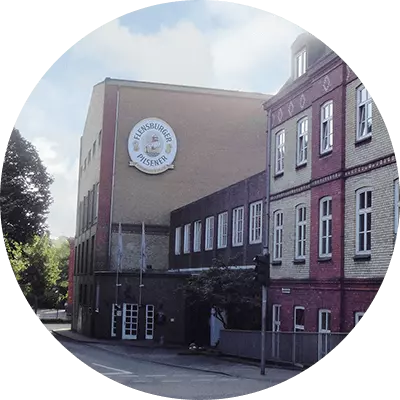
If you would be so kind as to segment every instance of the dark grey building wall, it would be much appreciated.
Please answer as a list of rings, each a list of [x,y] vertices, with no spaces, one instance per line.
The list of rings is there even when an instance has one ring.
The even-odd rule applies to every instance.
[[[251,203],[265,199],[265,170],[248,178],[178,209],[171,212],[170,231],[169,262],[169,269],[198,268],[211,266],[213,258],[220,258],[226,263],[231,258],[235,258],[236,265],[247,265],[252,264],[252,260],[255,255],[260,253],[262,249],[262,244],[249,244],[249,207]],[[244,206],[244,237],[243,246],[237,247],[232,247],[232,210],[240,206]],[[183,226],[191,222],[191,249],[190,253],[186,254],[175,255],[175,229],[180,226],[182,227],[182,244],[183,242]],[[227,247],[223,249],[217,249],[217,234],[218,214],[226,211],[228,212],[228,240]],[[205,251],[205,219],[210,216],[214,216],[214,241],[213,250]],[[201,252],[193,252],[194,221],[202,220],[201,247]]]

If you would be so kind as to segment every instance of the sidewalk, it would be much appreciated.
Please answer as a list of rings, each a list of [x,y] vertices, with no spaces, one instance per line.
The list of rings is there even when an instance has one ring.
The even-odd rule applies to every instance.
[[[182,350],[186,349],[186,347],[175,345],[168,344],[162,345],[148,340],[138,341],[140,340],[131,341],[133,340],[111,339],[101,339],[91,338],[70,330],[69,328],[65,329],[60,329],[52,330],[53,336],[59,337],[63,339],[72,340],[84,343],[93,344],[102,344],[112,346],[126,346],[130,347],[153,348],[164,348]]]

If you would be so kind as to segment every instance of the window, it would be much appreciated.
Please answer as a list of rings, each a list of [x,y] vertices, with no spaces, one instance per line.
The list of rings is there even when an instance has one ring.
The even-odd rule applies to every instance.
[[[328,152],[332,150],[333,144],[333,102],[331,101],[322,106],[321,111],[321,134],[320,153],[323,154]]]
[[[102,138],[102,132],[101,129],[98,135],[98,145],[100,146]]]
[[[89,150],[88,157],[88,165],[89,165],[91,161],[91,156],[92,152],[93,151]]]
[[[297,78],[303,75],[306,71],[306,64],[307,54],[306,49],[304,49],[298,53],[295,58],[295,78]]]
[[[296,207],[296,231],[295,235],[296,237],[296,242],[295,259],[305,259],[306,249],[306,208],[303,204]]]
[[[228,214],[229,213],[225,212],[218,215],[218,234],[217,247],[219,248],[223,248],[227,247],[228,224]]]
[[[304,118],[297,122],[297,164],[298,166],[307,163],[307,158],[308,136],[308,118]]]
[[[320,212],[319,247],[319,257],[332,257],[332,197],[326,197],[320,200]]]
[[[83,169],[85,171],[86,170],[87,160],[85,157]]]
[[[364,315],[364,312],[356,312],[355,315],[355,325],[361,320]]]
[[[397,236],[398,225],[399,223],[400,207],[400,196],[399,185],[399,181],[397,178],[394,183],[394,228],[394,232]]]
[[[214,234],[214,216],[213,216],[206,218],[205,235],[205,250],[212,250],[213,248]]]
[[[190,239],[191,239],[190,236],[191,230],[190,232],[191,224],[186,224],[184,227],[184,252],[185,254],[190,253],[190,244],[191,246]]]
[[[98,216],[99,202],[99,183],[96,184],[95,193],[95,198],[94,200],[95,204],[94,208],[95,212],[94,215],[94,219],[96,220]]]
[[[322,333],[330,333],[331,331],[331,311],[329,310],[325,310],[321,309],[323,310],[319,310],[319,332]]]
[[[372,214],[372,190],[367,188],[357,191],[356,198],[356,254],[370,254],[371,250],[371,236]]]
[[[357,89],[357,141],[371,136],[372,134],[372,99],[364,86]]]
[[[201,221],[196,221],[194,224],[194,246],[193,251],[196,252],[200,252],[201,250],[201,230],[202,226],[201,225]]]
[[[93,156],[94,157],[95,157],[96,151],[96,141],[94,141],[92,150]]]
[[[260,243],[262,239],[262,201],[258,201],[258,202],[250,204],[250,227],[249,231],[250,231],[249,243],[251,244]]]
[[[294,331],[297,332],[304,331],[304,327],[305,311],[304,307],[300,306],[296,306],[294,309]]]
[[[181,253],[181,227],[177,227],[175,230],[175,255],[180,255]]]
[[[275,172],[276,174],[281,173],[284,171],[284,164],[285,142],[285,131],[283,130],[276,134],[276,143]]]
[[[283,244],[283,212],[281,211],[276,211],[274,215],[274,221],[273,252],[273,259],[279,262],[282,258]]]
[[[272,307],[272,331],[275,332],[279,332],[280,330],[280,326],[281,322],[280,319],[280,313],[281,305],[275,304]]]
[[[239,246],[243,245],[243,232],[244,224],[243,226],[244,218],[244,207],[240,207],[233,210],[232,225],[232,246]]]

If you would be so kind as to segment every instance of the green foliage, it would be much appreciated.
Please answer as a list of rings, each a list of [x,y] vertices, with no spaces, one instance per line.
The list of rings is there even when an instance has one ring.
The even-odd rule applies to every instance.
[[[8,237],[10,242],[21,243],[28,243],[36,235],[44,235],[46,228],[46,220],[49,207],[52,201],[50,190],[50,186],[53,182],[53,178],[48,174],[35,148],[30,142],[23,138],[18,130],[13,129],[8,145],[2,171],[0,197],[0,203],[3,235]]]
[[[42,236],[34,236],[31,242],[23,245],[10,241],[6,238],[5,242],[10,262],[17,280],[27,300],[37,308],[38,304],[46,305],[48,307],[58,307],[60,303],[66,299],[68,286],[68,269],[69,245],[66,239],[57,241],[53,243],[47,234]]]
[[[216,312],[216,316],[223,324],[225,328],[233,328],[239,326],[238,318],[242,320],[244,326],[244,314],[252,314],[259,309],[260,301],[260,288],[254,280],[254,271],[246,269],[235,269],[229,268],[222,262],[214,260],[212,267],[208,270],[202,271],[200,274],[191,276],[187,281],[184,287],[190,304],[198,303],[205,304],[211,309],[213,307]]]

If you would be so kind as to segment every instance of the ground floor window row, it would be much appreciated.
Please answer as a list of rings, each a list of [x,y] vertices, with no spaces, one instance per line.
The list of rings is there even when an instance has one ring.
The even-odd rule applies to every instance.
[[[286,325],[293,327],[293,332],[308,332],[313,331],[306,326],[305,321],[305,315],[307,311],[304,306],[299,305],[293,307],[292,319],[291,323]],[[317,331],[320,333],[332,333],[331,320],[331,310],[327,309],[318,309]],[[271,328],[272,332],[281,332],[281,322],[282,324],[281,316],[282,316],[280,304],[273,304],[272,309],[272,326]],[[364,311],[354,311],[353,314],[354,317],[353,322],[354,327],[362,318],[364,314]]]
[[[82,274],[92,274],[94,270],[95,254],[95,235],[90,238],[76,246],[75,245],[74,262],[74,271],[75,275]]]
[[[175,228],[175,239],[174,241],[175,255],[180,255],[183,251],[184,255],[193,252],[208,251],[213,250],[215,246],[219,249],[227,248],[229,240],[233,248],[244,245],[245,237],[245,224],[249,223],[248,235],[247,239],[249,244],[256,244],[262,242],[263,204],[262,200],[249,204],[248,213],[248,222],[245,221],[245,206],[236,207],[230,211],[225,211],[216,215],[209,215],[203,220],[194,221]],[[230,220],[231,230],[228,229]]]

